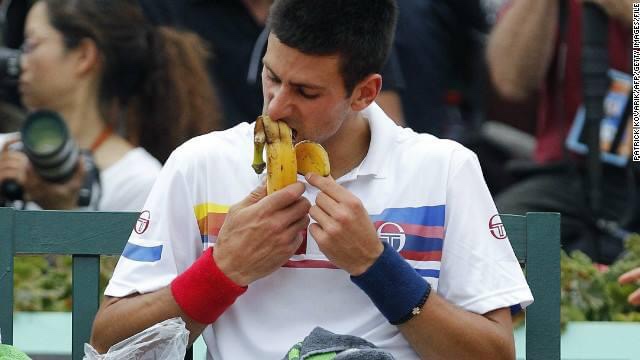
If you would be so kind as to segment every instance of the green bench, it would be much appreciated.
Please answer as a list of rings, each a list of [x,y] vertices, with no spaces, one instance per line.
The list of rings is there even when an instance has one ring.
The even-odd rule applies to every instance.
[[[72,256],[72,276],[73,282],[72,301],[72,360],[82,360],[84,343],[89,341],[93,320],[98,309],[101,295],[99,291],[99,255],[119,255],[122,251],[137,218],[137,213],[61,212],[63,211],[20,211],[8,208],[0,208],[0,293],[0,326],[3,343],[13,345],[13,255],[24,254],[55,254]]]
[[[525,216],[515,215],[500,215],[517,258],[525,266],[526,278],[534,297],[534,303],[525,310],[525,352],[527,360],[555,360],[560,359],[560,213],[529,213]]]
[[[72,359],[78,360],[83,358],[83,344],[89,340],[93,320],[99,305],[99,255],[120,255],[137,218],[137,213],[110,212],[22,211],[0,207],[0,290],[0,326],[3,344],[13,344],[13,257],[19,254],[52,254],[71,255],[73,260]],[[538,359],[551,360],[560,359],[560,329],[559,325],[560,299],[560,214],[540,213],[530,213],[525,216],[503,215],[502,219],[518,259],[525,264],[526,275],[536,300],[526,311],[526,360]],[[191,359],[190,352],[186,358]]]

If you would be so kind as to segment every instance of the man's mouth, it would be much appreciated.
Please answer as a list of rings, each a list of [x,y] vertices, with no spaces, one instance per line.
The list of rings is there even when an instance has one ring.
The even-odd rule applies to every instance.
[[[297,133],[297,131],[296,130],[292,128],[291,131],[292,129],[292,138],[294,139],[292,139],[294,144],[296,143]]]

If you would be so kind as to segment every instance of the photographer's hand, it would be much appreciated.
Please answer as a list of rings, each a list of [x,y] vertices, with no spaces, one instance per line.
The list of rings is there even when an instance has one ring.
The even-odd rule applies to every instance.
[[[10,150],[11,145],[19,142],[19,137],[17,137],[8,141],[4,144],[0,153],[0,184],[2,184],[6,181],[13,181],[20,186],[23,187],[27,177],[27,170],[29,166],[29,161],[26,155],[19,151]],[[4,195],[0,193],[0,197]]]
[[[78,167],[72,177],[67,181],[63,183],[55,183],[49,182],[43,179],[38,175],[30,164],[28,166],[26,180],[24,181],[25,199],[36,203],[45,210],[70,210],[78,207],[79,190],[81,189],[85,175],[84,159],[78,163]]]
[[[632,25],[632,13],[633,3],[637,3],[640,2],[639,0],[582,0],[582,1],[594,3],[600,6],[607,14],[611,18],[619,21],[630,28]]]

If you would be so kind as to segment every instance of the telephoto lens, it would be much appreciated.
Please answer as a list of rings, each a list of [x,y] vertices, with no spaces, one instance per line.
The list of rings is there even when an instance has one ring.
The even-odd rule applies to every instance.
[[[21,130],[21,138],[23,145],[23,150],[29,159],[35,171],[45,180],[52,182],[64,182],[71,178],[75,171],[79,160],[79,150],[70,134],[63,120],[56,112],[41,110],[32,113],[28,115]]]

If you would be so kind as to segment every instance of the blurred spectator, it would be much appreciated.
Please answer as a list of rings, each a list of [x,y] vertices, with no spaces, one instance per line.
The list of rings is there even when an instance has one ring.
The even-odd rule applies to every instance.
[[[22,45],[24,38],[23,34],[24,22],[29,6],[31,0],[0,0],[0,48],[18,49]],[[12,131],[16,129],[17,124],[22,116],[14,107],[20,107],[19,97],[16,84],[8,84],[3,77],[4,69],[0,69],[0,117],[0,132]]]
[[[0,30],[2,34],[2,44],[10,48],[19,48],[22,44],[24,39],[23,34],[24,23],[26,15],[32,1],[30,0],[0,0],[0,23],[1,25]]]
[[[442,137],[462,140],[468,128],[471,128],[481,106],[477,101],[482,99],[482,90],[473,87],[479,84],[479,79],[484,63],[482,59],[483,45],[480,37],[488,32],[487,16],[484,11],[479,0],[398,0],[399,17],[395,44],[401,69],[404,76],[405,85],[401,95],[406,125],[419,132],[426,132]]]
[[[97,206],[98,210],[140,210],[162,165],[151,154],[163,160],[174,147],[191,135],[210,130],[214,121],[213,93],[207,81],[203,47],[196,35],[182,33],[166,28],[155,28],[145,20],[137,4],[127,0],[83,1],[61,0],[41,0],[32,7],[27,18],[25,30],[26,40],[21,64],[20,89],[23,103],[31,110],[46,109],[60,113],[79,147],[90,150],[100,172],[102,195]],[[8,149],[14,135],[5,135],[0,143],[4,142],[0,156],[0,180],[13,179],[23,186],[26,199],[45,209],[71,209],[77,206],[78,192],[83,181],[86,164],[79,166],[71,180],[61,184],[46,182],[36,174],[24,153]],[[149,147],[150,154],[134,143]]]
[[[636,182],[632,170],[603,165],[602,192],[603,205],[596,219],[590,209],[588,195],[587,170],[583,159],[565,148],[564,143],[582,100],[581,60],[582,32],[582,2],[575,0],[515,0],[509,3],[491,35],[488,47],[488,60],[493,83],[503,96],[511,100],[523,100],[539,91],[537,138],[534,159],[536,164],[526,169],[526,178],[500,195],[495,202],[502,213],[523,213],[529,211],[557,211],[562,213],[562,245],[568,250],[580,249],[599,262],[611,263],[622,249],[622,238],[626,230],[639,230]],[[633,0],[606,1],[591,0],[603,7],[610,17],[608,40],[610,67],[630,74],[631,44],[631,9]]]
[[[268,32],[265,28],[265,22],[272,0],[139,0],[145,13],[152,22],[159,25],[167,25],[196,32],[211,44],[215,56],[209,64],[209,71],[222,103],[225,127],[230,127],[241,122],[253,122],[257,116],[262,113],[263,100],[260,81],[261,61],[265,51]],[[384,69],[383,91],[376,101],[399,125],[404,123],[398,89],[402,87],[402,77],[394,52]]]

